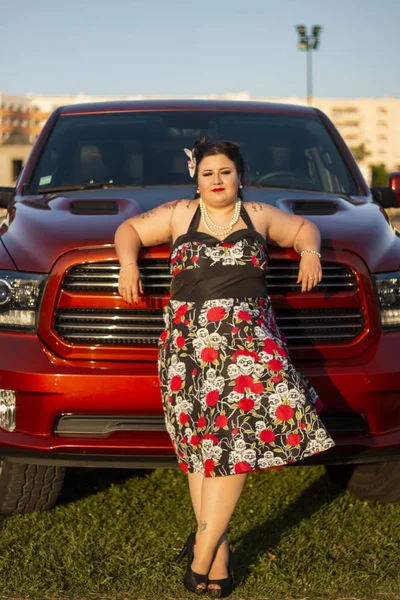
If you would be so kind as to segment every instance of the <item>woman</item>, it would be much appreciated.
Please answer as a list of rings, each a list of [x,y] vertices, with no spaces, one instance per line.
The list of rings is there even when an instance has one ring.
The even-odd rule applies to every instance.
[[[164,310],[165,329],[160,337],[159,372],[166,423],[180,466],[188,475],[191,498],[198,525],[197,533],[189,536],[180,556],[187,554],[188,561],[184,584],[192,592],[208,590],[217,598],[231,594],[232,583],[229,565],[229,547],[226,533],[229,522],[244,485],[248,472],[286,464],[325,450],[334,444],[315,411],[317,393],[291,363],[284,339],[276,325],[265,282],[268,259],[266,240],[283,247],[293,247],[301,256],[297,281],[303,293],[312,290],[322,278],[319,231],[313,223],[299,216],[291,215],[267,204],[241,202],[245,165],[238,146],[229,142],[211,142],[204,139],[196,143],[188,164],[190,173],[197,176],[198,189],[194,200],[184,200],[168,203],[124,222],[116,232],[115,243],[120,265],[119,291],[128,303],[137,302],[139,293],[143,293],[137,262],[140,247],[173,242],[170,262],[172,278],[171,299]]]

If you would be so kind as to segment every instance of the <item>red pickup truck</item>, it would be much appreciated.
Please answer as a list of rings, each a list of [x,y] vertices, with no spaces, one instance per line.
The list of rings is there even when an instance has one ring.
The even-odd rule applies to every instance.
[[[194,140],[206,133],[211,139],[229,139],[240,143],[248,166],[245,199],[269,203],[312,220],[322,233],[323,280],[313,291],[302,295],[296,280],[299,255],[293,250],[270,246],[271,263],[266,281],[280,327],[287,339],[293,360],[321,394],[325,406],[320,416],[335,440],[336,447],[295,464],[324,464],[330,475],[360,497],[396,503],[400,498],[400,233],[390,223],[384,208],[400,206],[400,173],[391,173],[388,188],[369,190],[345,142],[327,117],[317,109],[269,103],[188,101],[131,101],[67,106],[55,109],[44,127],[14,189],[2,188],[2,204],[7,210],[0,222],[0,513],[11,514],[52,507],[61,488],[66,466],[150,468],[175,465],[175,456],[164,424],[157,372],[158,339],[162,329],[162,309],[169,297],[169,247],[143,248],[141,263],[144,292],[138,305],[128,306],[117,292],[119,266],[113,244],[115,229],[127,218],[170,200],[193,197],[196,188],[188,175],[184,147],[191,148]]]

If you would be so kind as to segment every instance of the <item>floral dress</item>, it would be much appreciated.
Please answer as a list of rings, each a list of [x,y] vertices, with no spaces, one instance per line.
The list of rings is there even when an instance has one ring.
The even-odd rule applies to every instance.
[[[159,357],[158,364],[166,426],[182,470],[191,473],[202,473],[206,476],[224,476],[288,464],[333,447],[334,442],[318,416],[322,403],[313,387],[291,362],[284,336],[277,327],[274,312],[266,287],[268,256],[265,240],[254,228],[243,205],[241,215],[248,228],[233,231],[223,242],[197,229],[201,214],[197,208],[187,233],[178,237],[172,248],[170,262],[172,280],[170,301],[164,309],[165,328],[159,339]]]

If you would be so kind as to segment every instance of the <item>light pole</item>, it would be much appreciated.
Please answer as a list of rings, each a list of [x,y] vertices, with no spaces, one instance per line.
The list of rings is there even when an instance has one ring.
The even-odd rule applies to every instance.
[[[299,36],[298,48],[302,51],[307,51],[307,104],[310,105],[312,104],[312,51],[318,49],[320,32],[322,31],[322,27],[318,25],[314,25],[312,28],[312,33],[308,36],[306,27],[303,25],[296,26]]]

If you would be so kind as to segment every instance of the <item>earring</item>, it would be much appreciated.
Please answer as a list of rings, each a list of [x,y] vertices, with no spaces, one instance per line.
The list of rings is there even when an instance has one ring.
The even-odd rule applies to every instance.
[[[196,193],[198,193],[199,195],[200,191],[199,188],[197,188]]]
[[[239,186],[240,189],[243,189],[243,185],[241,183]]]

